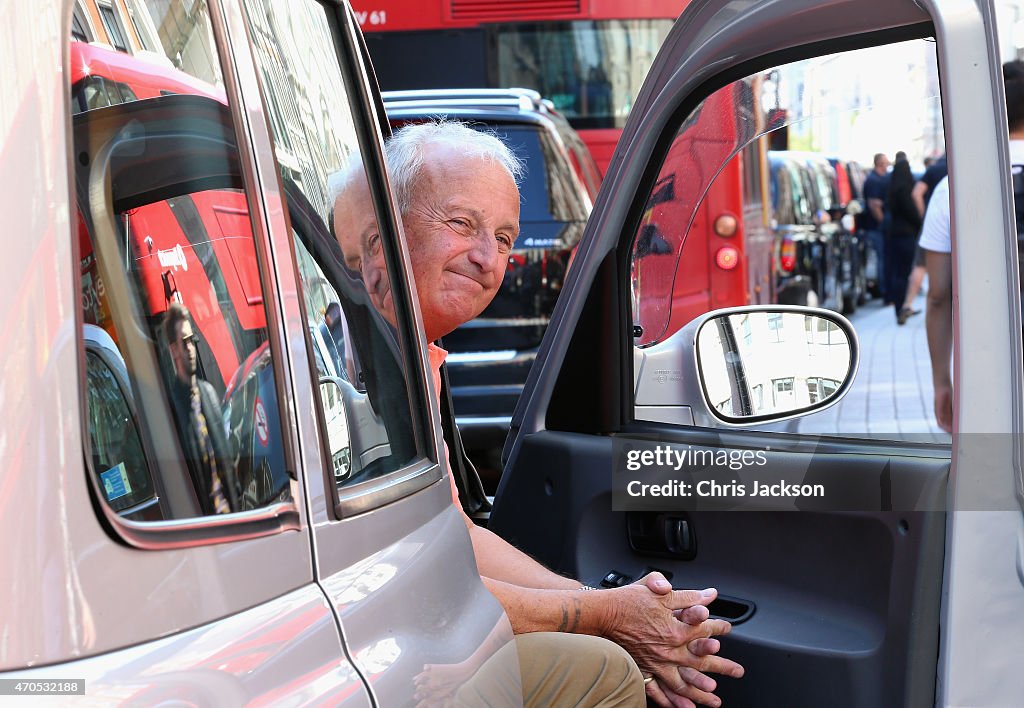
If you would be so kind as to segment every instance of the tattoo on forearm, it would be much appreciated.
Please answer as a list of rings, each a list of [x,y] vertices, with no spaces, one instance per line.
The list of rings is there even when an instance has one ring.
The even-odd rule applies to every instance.
[[[580,623],[582,608],[581,603],[578,599],[574,598],[570,600],[572,607],[570,608],[566,602],[561,605],[562,619],[557,631],[573,633],[578,629]]]
[[[561,607],[562,615],[562,621],[557,630],[557,631],[562,632],[568,631],[567,630],[569,618],[567,605],[564,602]]]

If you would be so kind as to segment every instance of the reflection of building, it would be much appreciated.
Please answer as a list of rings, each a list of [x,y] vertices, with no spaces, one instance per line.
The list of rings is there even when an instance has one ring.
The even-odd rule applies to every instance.
[[[847,376],[850,362],[849,343],[845,333],[832,322],[816,316],[797,313],[760,313],[734,315],[709,322],[701,331],[698,343],[705,387],[712,405],[722,413],[739,417],[797,410],[832,396]]]
[[[223,82],[219,73],[210,21],[206,4],[192,0],[76,0],[72,21],[72,38],[81,41],[99,43],[119,51],[134,55],[145,53],[162,61],[168,60],[174,67],[214,85],[222,86]]]
[[[247,3],[253,44],[259,55],[267,101],[274,107],[267,113],[273,123],[276,156],[286,177],[299,186],[325,218],[328,210],[326,187],[328,175],[346,163],[349,154],[345,146],[357,144],[344,94],[320,94],[319,87],[343,85],[338,63],[310,53],[292,39],[328,34],[323,13],[314,3],[291,6],[285,11],[268,12],[261,3]],[[148,60],[170,65],[218,87],[223,85],[207,4],[193,0],[76,0],[72,26],[72,39],[103,44],[131,55],[147,55]]]
[[[263,73],[265,98],[274,108],[267,112],[272,122],[276,156],[285,176],[293,181],[326,219],[328,208],[326,187],[329,175],[344,165],[350,156],[348,146],[358,144],[345,96],[341,92],[320,93],[324,87],[345,85],[337,62],[310,52],[293,40],[297,37],[329,36],[323,11],[313,3],[278,5],[276,11],[269,11],[261,3],[245,2],[259,67]]]

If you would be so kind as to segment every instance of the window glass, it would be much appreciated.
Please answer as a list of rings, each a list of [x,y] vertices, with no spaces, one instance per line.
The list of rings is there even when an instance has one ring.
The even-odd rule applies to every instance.
[[[673,23],[672,19],[617,20],[532,24],[500,25],[490,29],[489,47],[493,58],[489,63],[497,73],[493,86],[526,86],[537,90],[552,101],[576,128],[600,128],[621,127],[659,48]]]
[[[134,30],[140,41],[144,50],[160,53],[163,53],[153,22],[153,15],[146,6],[147,0],[126,0],[125,5]],[[148,0],[151,4],[154,0]]]
[[[174,24],[181,34],[171,34],[167,19],[182,8],[157,1],[135,7],[175,40],[168,47],[189,47],[188,66],[204,65],[200,76],[146,59],[123,56],[101,47],[72,43],[72,83],[86,97],[73,119],[83,311],[87,337],[86,385],[92,471],[108,505],[127,516],[143,503],[146,519],[175,519],[243,511],[292,500],[292,480],[284,455],[274,361],[269,344],[259,256],[251,227],[231,115],[222,91],[201,77],[220,77],[219,61],[202,22]],[[91,354],[89,332],[99,330],[107,340],[101,356]],[[114,422],[138,419],[138,429],[113,431]],[[209,15],[199,0],[190,9],[198,19]],[[177,51],[168,63],[187,64]]]
[[[321,383],[317,390],[322,412],[324,444],[330,451],[337,487],[368,481],[400,469],[420,457],[423,447],[414,434],[408,383],[388,273],[369,190],[357,140],[356,127],[324,7],[307,0],[246,0],[245,7],[271,123],[275,150],[288,205],[315,368]]]
[[[88,25],[84,18],[84,12],[80,4],[76,3],[72,17],[72,38],[78,41],[85,42],[92,41]]]
[[[106,31],[109,42],[114,48],[125,53],[129,51],[129,45],[125,38],[122,26],[113,7],[108,5],[99,4],[98,8],[102,22]]]
[[[138,517],[156,500],[156,494],[137,425],[137,421],[130,402],[131,396],[123,361],[117,358],[116,350],[104,352],[113,359],[118,374],[105,362],[103,349],[90,346],[97,336],[93,334],[94,339],[87,339],[86,362],[86,385],[89,435],[91,444],[93,469],[104,497],[114,510]]]
[[[630,272],[635,346],[645,347],[665,340],[695,318],[713,309],[759,303],[819,306],[848,314],[861,344],[861,370],[847,396],[835,406],[787,423],[786,431],[944,443],[949,439],[935,424],[922,294],[911,303],[916,316],[897,317],[893,307],[879,298],[880,280],[889,277],[902,307],[913,259],[914,236],[893,256],[903,261],[901,274],[881,265],[894,241],[872,247],[866,228],[858,223],[866,205],[854,200],[855,189],[844,204],[836,165],[857,176],[877,152],[893,158],[902,150],[914,169],[943,152],[944,142],[934,41],[916,40],[818,57],[768,69],[733,82],[709,95],[677,127],[650,193],[634,238]],[[748,393],[754,398],[783,408],[789,399],[818,401],[836,392],[843,382],[832,376],[808,375],[773,375],[771,385]],[[802,332],[811,359],[824,357],[822,346],[838,345],[824,328]],[[768,319],[766,332],[753,346],[778,345],[784,339],[775,319]],[[909,78],[897,88],[879,78],[895,66]],[[722,396],[708,400],[710,407],[726,412]]]

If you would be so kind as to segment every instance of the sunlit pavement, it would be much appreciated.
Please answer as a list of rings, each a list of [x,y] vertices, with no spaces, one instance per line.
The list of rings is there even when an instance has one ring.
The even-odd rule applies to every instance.
[[[933,391],[925,325],[925,297],[918,295],[914,308],[922,312],[909,318],[904,326],[897,326],[893,306],[883,306],[880,300],[874,299],[862,306],[849,318],[856,328],[861,348],[860,368],[852,388],[839,403],[826,410],[800,420],[799,432],[860,437],[866,434],[918,442],[948,443],[952,438],[936,425],[933,413]]]

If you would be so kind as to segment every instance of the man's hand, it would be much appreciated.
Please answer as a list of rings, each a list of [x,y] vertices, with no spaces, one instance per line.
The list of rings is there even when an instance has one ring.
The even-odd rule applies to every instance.
[[[702,591],[675,591],[660,573],[652,573],[632,585],[604,592],[611,596],[615,593],[614,617],[605,635],[625,648],[633,657],[645,677],[653,676],[655,680],[646,684],[647,695],[657,704],[666,708],[674,706],[689,708],[697,704],[717,706],[722,702],[712,693],[718,684],[703,672],[717,673],[739,678],[745,670],[737,663],[715,655],[720,647],[719,642],[710,637],[727,633],[732,627],[727,621],[708,619],[707,605],[718,595],[714,589]]]
[[[414,697],[417,702],[417,708],[423,708],[452,705],[456,691],[470,679],[479,667],[470,662],[461,662],[452,664],[426,664],[424,670],[414,678],[416,690]]]
[[[952,384],[940,384],[935,387],[934,394],[934,411],[937,423],[941,429],[948,433],[953,433],[953,412],[952,408],[953,396]]]

